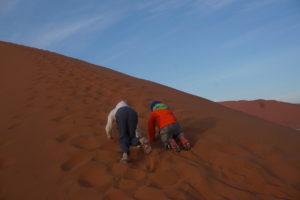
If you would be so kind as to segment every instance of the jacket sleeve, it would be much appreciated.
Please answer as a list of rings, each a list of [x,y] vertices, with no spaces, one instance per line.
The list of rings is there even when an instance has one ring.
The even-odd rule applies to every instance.
[[[109,138],[111,137],[112,129],[113,125],[113,121],[115,121],[115,111],[113,108],[109,114],[107,119],[107,123],[105,128],[108,139]]]
[[[150,140],[150,141],[154,141],[155,139],[155,119],[156,121],[154,113],[152,112],[148,121],[148,136]]]

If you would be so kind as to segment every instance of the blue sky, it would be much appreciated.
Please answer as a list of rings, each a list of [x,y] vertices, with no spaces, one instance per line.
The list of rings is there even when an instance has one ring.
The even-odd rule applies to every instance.
[[[0,0],[0,40],[7,41],[39,48],[45,49],[100,65],[137,77],[160,83],[193,94],[215,101],[250,99],[274,99],[283,101],[300,103],[300,0],[126,0],[66,0],[62,1],[54,0]]]

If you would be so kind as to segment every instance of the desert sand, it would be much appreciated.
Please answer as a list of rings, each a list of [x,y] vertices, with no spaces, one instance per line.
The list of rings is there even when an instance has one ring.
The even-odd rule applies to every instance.
[[[245,100],[237,101],[228,101],[220,102],[221,104],[234,109],[259,117],[266,120],[280,124],[286,126],[296,129],[300,130],[300,104],[295,104],[283,102],[272,100],[267,100],[259,99],[257,100],[249,101]]]
[[[214,102],[173,89],[162,85],[132,77],[106,68],[50,52],[4,42],[0,42],[0,179],[0,200],[7,200],[72,200],[127,199],[153,200],[166,199],[244,200],[261,199],[286,199],[295,200],[300,199],[300,136],[299,131],[260,119],[231,109]],[[158,140],[153,145],[153,152],[146,156],[141,149],[132,148],[132,162],[127,164],[119,163],[120,156],[116,129],[114,129],[114,140],[107,140],[104,130],[107,114],[121,98],[139,112],[139,124],[143,133],[147,134],[147,122],[149,114],[149,105],[152,100],[161,100],[171,107],[192,143],[192,150],[178,153],[164,150]]]

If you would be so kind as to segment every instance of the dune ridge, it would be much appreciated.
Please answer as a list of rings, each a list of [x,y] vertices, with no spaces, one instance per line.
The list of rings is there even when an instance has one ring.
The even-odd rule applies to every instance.
[[[230,199],[289,199],[296,200],[300,198],[300,136],[298,131],[253,117],[228,108],[217,103],[158,84],[129,76],[106,68],[54,53],[0,41],[0,123],[0,199],[18,200],[65,199],[79,200],[88,199],[207,199],[211,200]],[[192,143],[192,151],[176,153],[163,150],[158,140],[153,145],[153,152],[149,155],[144,155],[140,149],[132,148],[132,162],[128,164],[118,163],[120,156],[116,131],[114,131],[114,141],[107,140],[104,131],[107,114],[121,98],[125,100],[139,112],[139,123],[143,132],[147,131],[147,119],[149,115],[149,105],[152,100],[160,100],[165,102],[171,107]]]
[[[299,130],[300,128],[300,104],[295,104],[273,100],[269,100],[257,99],[259,100],[248,101],[244,100],[238,101],[229,101],[219,102],[219,103],[228,107],[234,109],[253,115],[269,121],[273,122]]]

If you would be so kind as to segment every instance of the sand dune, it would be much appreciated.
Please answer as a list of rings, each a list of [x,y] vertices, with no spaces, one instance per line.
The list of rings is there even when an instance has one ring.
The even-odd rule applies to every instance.
[[[18,45],[0,42],[0,133],[0,200],[27,200],[56,199],[61,200],[132,199],[205,199],[209,200],[244,199],[300,199],[300,135],[298,131],[253,117],[225,107],[217,103],[151,82],[128,76],[105,68],[53,53]],[[176,153],[163,150],[159,142],[153,144],[154,151],[149,155],[144,155],[141,149],[132,148],[132,162],[128,164],[119,164],[120,153],[117,139],[107,140],[104,131],[107,114],[120,99],[124,99],[139,112],[139,123],[143,132],[146,133],[147,119],[149,115],[149,105],[152,100],[161,100],[170,105],[191,141],[193,146],[191,151]],[[118,136],[116,130],[113,135]]]
[[[286,126],[296,129],[300,129],[300,104],[294,104],[283,102],[272,100],[266,100],[258,99],[260,100],[246,101],[245,100],[239,101],[232,101],[218,102],[228,107],[259,117],[266,120],[280,124]]]

